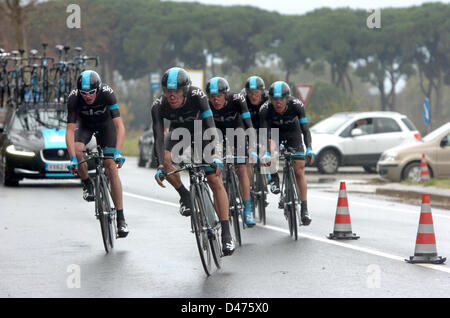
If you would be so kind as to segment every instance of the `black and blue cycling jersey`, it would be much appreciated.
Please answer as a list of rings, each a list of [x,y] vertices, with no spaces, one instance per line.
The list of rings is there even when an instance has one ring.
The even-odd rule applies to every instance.
[[[74,90],[70,93],[67,104],[68,113],[67,118],[67,123],[76,123],[77,127],[75,131],[75,142],[81,142],[85,144],[89,143],[95,130],[99,132],[97,141],[101,147],[116,147],[116,131],[112,119],[120,116],[119,107],[113,89],[104,83],[96,93],[97,95],[93,104],[87,104],[77,89]],[[84,87],[89,89],[90,85],[86,82]]]
[[[183,106],[176,108],[171,107],[165,95],[162,95],[154,101],[151,110],[155,143],[155,153],[158,165],[163,165],[164,153],[165,150],[171,151],[174,146],[180,141],[178,140],[173,140],[172,135],[174,130],[178,128],[184,128],[188,129],[193,139],[196,141],[195,134],[202,134],[200,137],[204,146],[207,141],[203,140],[203,133],[206,129],[211,128],[216,132],[216,128],[213,117],[213,113],[209,106],[206,94],[199,87],[190,86],[187,90]],[[164,137],[164,119],[169,120],[170,124],[168,136]],[[201,131],[195,131],[196,122],[201,125]],[[214,136],[213,143],[217,143],[218,139]]]
[[[267,128],[268,139],[267,137],[267,149],[269,149],[269,139],[271,139],[271,129],[278,129],[279,137],[279,142],[284,141],[287,148],[292,148],[300,155],[304,155],[303,143],[304,142],[306,148],[311,148],[311,134],[309,129],[308,120],[305,113],[305,108],[302,102],[297,98],[290,96],[287,101],[287,108],[283,114],[276,112],[272,103],[268,101],[261,107],[260,114],[260,128]],[[303,142],[301,137],[303,136]]]

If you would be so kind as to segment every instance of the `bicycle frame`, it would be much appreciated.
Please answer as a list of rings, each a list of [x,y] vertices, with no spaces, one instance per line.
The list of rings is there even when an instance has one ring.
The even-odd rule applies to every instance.
[[[196,236],[197,245],[204,270],[208,276],[212,274],[211,265],[211,254],[217,268],[221,268],[221,263],[222,251],[219,236],[221,225],[215,212],[214,205],[211,198],[205,174],[203,168],[211,166],[207,164],[196,164],[188,163],[182,165],[182,168],[176,170],[166,174],[167,177],[185,170],[189,172],[191,200],[194,208],[192,212],[191,221],[191,230]]]
[[[297,184],[294,172],[293,163],[292,163],[294,155],[293,153],[286,152],[280,157],[285,160],[285,164],[283,170],[283,181],[281,189],[281,199],[284,204],[285,215],[289,223],[290,235],[294,237],[296,241],[298,237],[298,231],[297,222],[300,218],[298,206],[299,206],[299,196],[298,191]]]
[[[96,173],[94,179],[95,207],[95,216],[100,222],[104,246],[107,253],[114,247],[114,239],[117,239],[118,235],[116,225],[116,210],[112,203],[111,195],[111,191],[108,178],[105,172],[104,159],[111,159],[103,157],[103,152],[100,146],[97,146],[97,153],[87,153],[88,158],[80,163],[81,164],[93,159],[96,167]]]

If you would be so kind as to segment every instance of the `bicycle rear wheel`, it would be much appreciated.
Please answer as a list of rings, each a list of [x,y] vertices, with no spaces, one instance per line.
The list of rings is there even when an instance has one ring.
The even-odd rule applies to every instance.
[[[191,199],[193,203],[193,209],[191,219],[191,225],[193,229],[196,239],[198,249],[203,268],[206,274],[210,276],[212,272],[212,251],[211,251],[207,233],[205,229],[206,220],[204,219],[204,215],[201,211],[203,208],[203,203],[199,193],[197,187],[193,186],[191,189]]]
[[[265,225],[266,225],[266,216],[265,205],[266,197],[265,186],[262,172],[260,167],[258,170],[257,168],[256,179],[256,185],[257,193],[256,204],[258,208],[259,217],[259,221]]]

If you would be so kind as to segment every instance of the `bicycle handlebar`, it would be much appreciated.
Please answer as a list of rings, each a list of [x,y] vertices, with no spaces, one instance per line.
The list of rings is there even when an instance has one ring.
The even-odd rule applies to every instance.
[[[200,164],[190,163],[186,163],[180,168],[175,170],[168,173],[164,173],[164,175],[165,177],[178,173],[182,171],[188,170],[192,170],[198,168],[212,167],[211,166],[211,164]]]

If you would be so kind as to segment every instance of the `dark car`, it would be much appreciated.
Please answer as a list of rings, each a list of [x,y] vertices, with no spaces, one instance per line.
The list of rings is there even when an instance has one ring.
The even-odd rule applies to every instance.
[[[146,129],[142,136],[139,139],[139,145],[138,166],[141,167],[145,167],[148,163],[150,167],[151,168],[156,168],[156,160],[154,156],[154,143],[153,130],[151,129]]]
[[[0,179],[5,186],[17,186],[20,180],[25,178],[36,179],[55,179],[76,178],[66,170],[69,163],[69,157],[65,141],[67,113],[63,105],[56,104],[54,105],[42,105],[24,106],[17,109],[9,108],[7,112],[4,124],[0,129]]]

